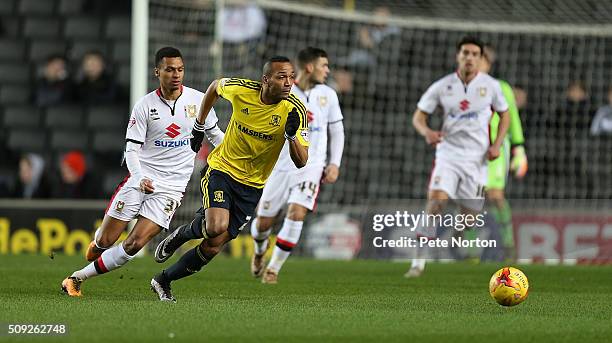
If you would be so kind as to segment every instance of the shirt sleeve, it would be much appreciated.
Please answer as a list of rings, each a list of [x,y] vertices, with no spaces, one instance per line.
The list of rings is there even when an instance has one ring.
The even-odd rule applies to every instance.
[[[500,80],[500,84],[503,95],[507,102],[508,106],[508,111],[510,115],[510,125],[508,131],[512,145],[519,145],[524,144],[524,138],[521,120],[512,88],[506,81]]]
[[[493,83],[493,93],[492,106],[494,111],[498,113],[506,112],[509,108],[501,88],[500,82],[496,79]]]
[[[329,119],[329,123],[333,123],[344,120],[343,119],[343,115],[340,107],[339,102],[337,95],[334,91],[330,91],[330,100]]]
[[[233,97],[234,93],[233,91],[237,87],[233,87],[232,85],[234,81],[238,80],[239,79],[227,78],[221,78],[218,83],[217,86],[216,90],[218,95],[229,101],[231,101]]]
[[[434,112],[436,108],[439,104],[439,82],[435,82],[430,86],[422,96],[417,104],[417,108],[426,113],[430,114]]]
[[[307,115],[305,106],[300,100],[296,98],[298,102],[295,107],[298,112],[300,120],[300,125],[297,131],[296,135],[298,140],[302,146],[309,147],[309,132]],[[291,111],[293,107],[289,107],[289,111]]]
[[[147,112],[142,102],[138,102],[134,107],[131,114],[127,129],[126,136],[126,141],[130,141],[142,144],[144,144],[146,138],[147,124]]]
[[[208,130],[213,128],[217,125],[218,121],[218,118],[214,109],[215,108],[211,108],[206,118],[204,125],[205,130]]]

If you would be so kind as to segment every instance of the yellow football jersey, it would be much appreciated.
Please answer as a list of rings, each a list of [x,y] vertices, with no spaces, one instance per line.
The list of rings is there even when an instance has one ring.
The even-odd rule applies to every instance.
[[[222,143],[213,150],[208,157],[208,165],[212,168],[226,173],[239,182],[257,188],[263,188],[265,183],[277,161],[281,150],[285,142],[284,131],[288,113],[295,107],[299,113],[300,125],[296,135],[299,142],[305,147],[309,147],[308,124],[305,105],[292,93],[288,99],[275,104],[267,105],[260,101],[261,83],[245,79],[233,78],[223,78],[218,82],[217,93],[232,104],[233,112]]]

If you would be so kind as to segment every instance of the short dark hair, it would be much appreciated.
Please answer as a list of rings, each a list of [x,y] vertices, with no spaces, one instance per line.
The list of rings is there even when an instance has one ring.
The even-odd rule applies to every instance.
[[[172,47],[162,47],[156,52],[155,57],[155,67],[158,67],[162,61],[163,58],[176,57],[180,57],[182,60],[182,55],[180,51],[176,48]]]
[[[271,72],[271,67],[273,63],[280,62],[286,62],[291,63],[291,61],[288,57],[284,56],[277,55],[272,57],[267,60],[263,67],[263,75],[269,76]]]
[[[323,58],[321,57],[328,58],[327,52],[322,49],[313,47],[307,47],[299,52],[297,57],[298,67],[303,70],[307,64],[315,62],[319,58]]]
[[[484,50],[484,44],[481,40],[474,36],[464,36],[457,44],[457,52],[461,50],[462,46],[468,44],[473,44],[478,46],[480,50],[481,55],[483,54]]]

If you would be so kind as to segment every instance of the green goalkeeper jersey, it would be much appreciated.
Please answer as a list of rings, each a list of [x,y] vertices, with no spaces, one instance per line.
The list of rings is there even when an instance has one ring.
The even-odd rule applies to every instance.
[[[503,94],[509,107],[508,112],[510,116],[510,125],[505,140],[509,140],[512,146],[524,144],[524,138],[521,121],[512,88],[506,81],[498,80],[500,84]],[[496,139],[499,122],[499,115],[495,112],[492,117],[490,123],[490,138],[492,143]]]

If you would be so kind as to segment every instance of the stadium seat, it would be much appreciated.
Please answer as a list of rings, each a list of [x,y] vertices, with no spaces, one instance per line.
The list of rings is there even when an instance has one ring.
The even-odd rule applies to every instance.
[[[2,0],[4,1],[0,1],[0,14],[12,14],[15,7],[15,0]]]
[[[60,0],[59,6],[58,10],[60,14],[65,15],[70,15],[78,13],[82,11],[83,9],[84,4],[85,0]]]
[[[20,0],[18,8],[19,13],[27,15],[32,14],[52,14],[55,8],[56,1],[52,0],[43,0],[45,1],[37,0]]]
[[[30,87],[27,85],[4,85],[0,87],[0,105],[24,104],[30,101]]]
[[[38,128],[40,124],[40,119],[41,117],[40,112],[37,107],[31,106],[8,106],[4,108],[4,113],[2,123],[3,127],[8,128]]]
[[[120,86],[125,88],[129,88],[130,82],[130,77],[131,75],[130,66],[131,65],[127,64],[125,65],[119,66],[118,70],[119,68],[118,76],[117,80]]]
[[[25,55],[25,43],[23,40],[11,39],[0,39],[0,60],[15,61],[22,61]]]
[[[47,18],[29,17],[31,18],[26,18],[23,30],[23,35],[28,38],[39,37],[55,37],[59,36],[60,32],[60,19]]]
[[[112,61],[120,63],[129,63],[131,56],[131,41],[125,41],[121,40],[113,43]]]
[[[12,151],[19,152],[39,152],[44,150],[47,144],[46,139],[46,133],[38,129],[26,130],[20,129],[22,130],[10,130],[8,137],[8,146]]]
[[[59,130],[51,132],[51,136],[50,145],[53,150],[61,152],[61,151],[78,150],[86,150],[88,143],[88,135],[86,132],[79,130],[73,130],[69,131],[65,130]]]
[[[25,84],[29,83],[30,79],[30,70],[28,65],[11,63],[0,63],[0,84],[11,83]]]
[[[21,30],[21,22],[19,18],[13,17],[4,16],[0,18],[1,29],[3,30],[3,35],[7,38],[16,38],[20,36]]]
[[[129,111],[127,106],[96,106],[90,108],[87,115],[87,125],[89,129],[98,130],[112,131],[115,129],[119,130],[125,128],[127,124],[129,116]]]
[[[99,37],[100,33],[101,23],[99,19],[92,17],[86,17],[76,16],[78,17],[68,18],[64,26],[64,33],[65,37],[70,38],[95,38]]]
[[[104,55],[104,56],[108,56],[108,49],[106,41],[96,40],[95,41],[89,40],[84,40],[82,41],[78,40],[74,42],[69,50],[69,58],[76,62],[81,60],[84,55],[88,52],[93,51],[98,51]]]
[[[103,195],[107,198],[111,196],[115,191],[117,187],[124,179],[128,173],[125,169],[118,168],[114,169],[107,170],[104,174],[102,182],[102,187]]]
[[[116,132],[96,132],[94,135],[92,147],[94,152],[100,153],[121,154],[125,147],[125,134],[122,132]]]
[[[129,40],[131,35],[131,22],[129,17],[109,17],[106,26],[105,32],[107,38],[118,39]]]
[[[52,128],[76,128],[80,127],[83,123],[85,115],[83,109],[79,106],[64,105],[62,106],[48,107],[46,111],[45,122],[45,126]]]
[[[65,41],[47,40],[33,40],[30,45],[29,60],[31,61],[38,62],[43,61],[52,55],[59,55],[63,56],[65,54],[67,45]]]

